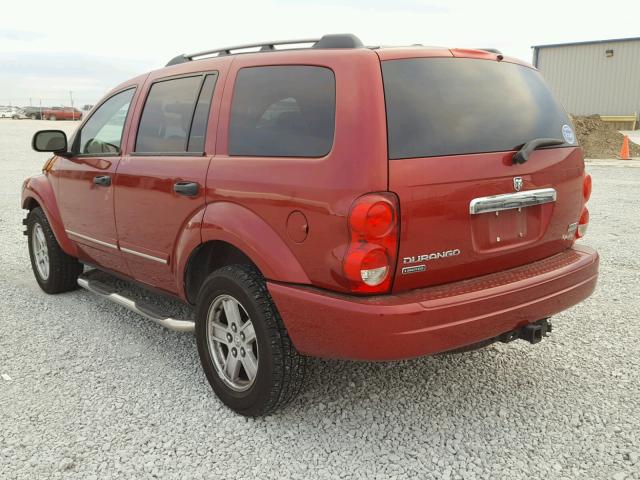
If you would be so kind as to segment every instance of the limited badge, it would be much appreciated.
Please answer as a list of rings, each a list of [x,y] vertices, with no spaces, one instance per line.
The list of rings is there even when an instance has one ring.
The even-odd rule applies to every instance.
[[[562,128],[562,134],[565,141],[566,142],[570,144],[574,144],[575,142],[575,135],[573,130],[569,125],[565,124]]]
[[[403,275],[415,273],[422,272],[426,271],[426,265],[422,264],[423,265],[417,265],[413,266],[405,267],[402,268],[402,273]]]

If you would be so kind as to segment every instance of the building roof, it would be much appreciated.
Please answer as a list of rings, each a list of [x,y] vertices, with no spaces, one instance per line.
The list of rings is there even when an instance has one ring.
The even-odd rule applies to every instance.
[[[544,48],[561,47],[568,46],[583,45],[596,44],[609,43],[631,41],[640,41],[640,37],[628,37],[626,38],[622,38],[601,40],[597,40],[576,42],[563,43],[553,44],[535,45],[531,47],[535,49]]]

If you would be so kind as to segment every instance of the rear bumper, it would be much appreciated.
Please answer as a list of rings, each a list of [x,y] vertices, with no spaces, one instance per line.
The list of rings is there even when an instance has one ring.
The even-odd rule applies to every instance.
[[[537,262],[493,274],[440,286],[414,290],[402,294],[367,297],[358,297],[327,292],[312,288],[268,282],[268,288],[281,315],[296,348],[303,354],[320,357],[367,360],[388,360],[409,358],[441,352],[461,347],[494,337],[529,323],[551,316],[576,304],[588,297],[594,290],[597,282],[599,258],[596,250],[583,246],[575,246],[568,250]]]

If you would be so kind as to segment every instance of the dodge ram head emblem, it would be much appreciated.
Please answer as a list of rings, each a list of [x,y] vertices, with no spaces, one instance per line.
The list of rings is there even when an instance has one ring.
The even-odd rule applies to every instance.
[[[513,180],[513,185],[516,192],[517,190],[517,192],[521,190],[523,186],[523,182],[522,177],[514,177]]]

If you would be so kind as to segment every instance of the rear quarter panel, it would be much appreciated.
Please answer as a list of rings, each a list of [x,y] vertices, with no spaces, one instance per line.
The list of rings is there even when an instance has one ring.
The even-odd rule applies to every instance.
[[[367,192],[387,190],[386,129],[380,63],[374,52],[362,49],[345,51],[311,51],[264,54],[238,55],[232,64],[226,82],[221,108],[215,155],[212,159],[207,179],[207,202],[224,202],[240,205],[268,225],[302,267],[309,282],[318,286],[338,290],[347,288],[341,276],[341,260],[348,241],[346,216],[354,199]],[[272,65],[312,65],[326,67],[334,72],[336,84],[336,112],[333,148],[326,156],[319,158],[249,157],[228,155],[229,118],[236,75],[241,68]],[[296,242],[287,232],[287,219],[295,210],[307,217],[308,235],[304,241]],[[243,235],[259,245],[262,237],[260,227],[247,224]],[[271,271],[288,271],[276,265]],[[286,278],[271,278],[275,280],[290,281]]]

